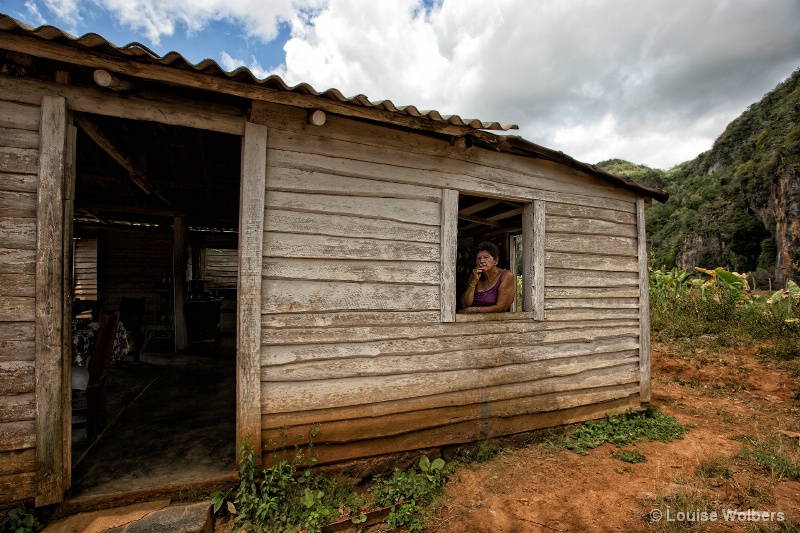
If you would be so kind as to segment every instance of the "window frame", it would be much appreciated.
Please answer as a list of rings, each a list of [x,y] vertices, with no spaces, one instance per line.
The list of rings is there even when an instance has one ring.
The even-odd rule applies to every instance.
[[[522,307],[521,311],[477,315],[457,313],[458,294],[456,290],[458,226],[458,202],[460,191],[452,189],[444,189],[442,194],[441,209],[441,243],[440,266],[441,280],[440,293],[442,322],[475,322],[521,320],[545,320],[544,301],[545,218],[545,201],[540,199],[507,198],[523,204],[522,225],[522,270],[523,284]]]

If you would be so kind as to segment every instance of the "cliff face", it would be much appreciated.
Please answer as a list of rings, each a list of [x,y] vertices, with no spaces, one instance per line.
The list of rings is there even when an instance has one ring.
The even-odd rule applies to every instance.
[[[725,267],[730,270],[751,273],[759,286],[766,286],[769,280],[775,286],[783,286],[787,279],[800,279],[800,69],[729,124],[709,151],[660,175],[662,187],[671,194],[666,205],[654,204],[648,208],[647,217],[651,262],[653,266],[677,266],[684,269]]]

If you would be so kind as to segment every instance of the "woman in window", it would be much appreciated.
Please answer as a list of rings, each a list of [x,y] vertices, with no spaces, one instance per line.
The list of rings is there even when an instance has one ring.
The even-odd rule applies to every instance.
[[[476,267],[472,272],[468,282],[468,286],[461,297],[462,313],[498,313],[507,311],[513,301],[515,294],[514,274],[509,270],[498,268],[499,248],[493,243],[487,241],[479,244],[476,251]]]

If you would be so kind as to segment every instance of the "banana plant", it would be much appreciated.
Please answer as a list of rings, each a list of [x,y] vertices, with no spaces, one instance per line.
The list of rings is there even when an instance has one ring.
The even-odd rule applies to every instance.
[[[780,302],[786,302],[788,314],[791,314],[793,307],[796,307],[800,302],[800,286],[792,280],[788,280],[786,288],[784,290],[780,290],[776,292],[767,300],[769,304],[777,304]]]

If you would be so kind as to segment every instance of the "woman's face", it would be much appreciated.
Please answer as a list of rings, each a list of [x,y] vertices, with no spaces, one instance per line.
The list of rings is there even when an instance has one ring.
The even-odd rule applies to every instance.
[[[485,269],[489,269],[496,265],[497,261],[489,252],[485,251],[479,251],[476,255],[476,265]]]

